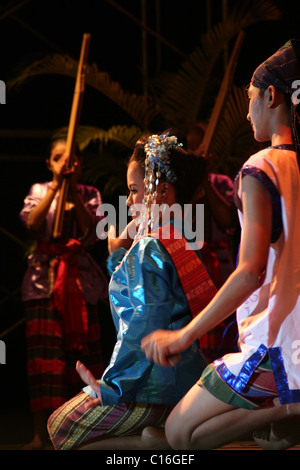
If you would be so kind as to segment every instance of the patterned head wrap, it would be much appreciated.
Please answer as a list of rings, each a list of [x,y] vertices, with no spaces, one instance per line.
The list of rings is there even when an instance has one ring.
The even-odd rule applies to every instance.
[[[292,129],[292,135],[298,158],[298,163],[300,168],[300,124],[299,101],[298,99],[294,100],[293,94],[298,87],[298,83],[295,81],[300,81],[300,41],[296,39],[291,39],[274,54],[260,65],[255,71],[252,77],[251,84],[256,87],[266,89],[271,85],[285,93],[291,95],[291,107]]]
[[[256,87],[266,89],[270,85],[272,85],[285,93],[292,93],[296,90],[293,87],[293,82],[298,79],[300,79],[300,41],[295,39],[290,40],[275,53],[260,65],[255,71],[252,77],[251,84]]]

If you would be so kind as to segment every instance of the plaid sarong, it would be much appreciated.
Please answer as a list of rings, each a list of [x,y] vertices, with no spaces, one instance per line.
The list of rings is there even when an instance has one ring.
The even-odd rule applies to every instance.
[[[163,426],[173,406],[167,405],[136,403],[123,403],[115,405],[108,405],[102,406],[98,398],[94,398],[83,392],[82,392],[62,406],[51,415],[48,421],[48,430],[50,437],[55,449],[60,450],[70,450],[81,446],[97,439],[121,436],[128,436],[139,435],[146,426]]]
[[[260,407],[268,407],[278,395],[275,379],[268,356],[255,370],[242,393],[238,393],[229,386],[218,374],[213,364],[209,364],[203,372],[201,377],[198,382],[199,387],[204,386],[212,395],[224,402],[240,408],[253,409]]]

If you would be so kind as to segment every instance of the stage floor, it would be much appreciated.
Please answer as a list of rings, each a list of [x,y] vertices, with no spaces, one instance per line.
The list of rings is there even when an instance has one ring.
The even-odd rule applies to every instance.
[[[9,436],[5,439],[0,441],[0,451],[23,450],[25,444],[29,442],[31,438],[31,432],[28,432],[27,436],[23,432],[21,437],[20,431],[22,427],[24,428],[24,422],[19,423],[16,427],[18,431],[15,437],[8,438]],[[254,441],[250,440],[243,441],[239,441],[230,443],[219,448],[213,450],[230,451],[255,451],[262,450]],[[49,444],[43,450],[47,451],[54,450],[50,441]],[[289,450],[300,450],[300,444],[288,449]]]
[[[32,424],[32,418],[29,412],[25,409],[19,409],[11,410],[13,409],[3,410],[0,410],[0,450],[22,450],[25,444],[29,443],[32,438],[33,427]],[[248,451],[253,450],[255,451],[262,450],[253,440],[244,440],[231,443],[214,450],[235,451],[240,451],[244,450]],[[48,451],[54,448],[49,440],[49,444],[44,450]],[[287,450],[300,450],[300,444],[289,449]]]
[[[241,441],[237,442],[234,442],[213,450],[230,451],[256,451],[263,450],[253,441]],[[0,444],[0,451],[24,450],[23,449],[25,443],[9,443],[5,444]],[[49,445],[43,450],[47,451],[54,450],[50,442]],[[300,450],[300,444],[289,449],[287,450]]]

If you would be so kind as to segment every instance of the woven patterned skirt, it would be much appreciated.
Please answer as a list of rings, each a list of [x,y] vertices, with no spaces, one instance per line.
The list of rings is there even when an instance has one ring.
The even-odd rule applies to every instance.
[[[84,385],[75,369],[76,361],[80,360],[91,370],[96,377],[100,377],[104,369],[101,347],[101,334],[97,306],[87,305],[88,313],[88,324],[87,353],[67,351],[64,345],[64,338],[62,321],[57,312],[51,310],[49,299],[42,299],[25,302],[26,322],[27,366],[27,371],[30,406],[31,412],[40,411],[45,409],[53,410],[59,407],[67,400],[79,392]]]
[[[98,398],[94,398],[83,392],[81,392],[53,413],[48,420],[48,431],[52,442],[56,450],[70,450],[99,439],[126,436],[140,435],[145,427],[150,426],[163,426],[173,406],[168,405],[137,403],[123,403],[116,405],[110,405],[102,406]]]
[[[198,382],[200,387],[204,386],[212,395],[224,402],[240,408],[253,409],[260,407],[267,407],[273,404],[273,401],[278,395],[275,379],[268,355],[257,367],[253,373],[246,388],[240,393],[238,393],[231,388],[226,382],[224,382],[217,372],[213,364],[209,364],[203,372],[201,377]]]

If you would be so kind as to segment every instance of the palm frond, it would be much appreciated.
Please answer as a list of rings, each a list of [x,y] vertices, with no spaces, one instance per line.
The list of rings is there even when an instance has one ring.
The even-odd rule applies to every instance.
[[[97,127],[80,125],[77,134],[77,141],[81,150],[83,150],[93,142],[97,141],[98,143],[100,153],[103,145],[112,144],[117,144],[121,148],[132,151],[136,142],[145,132],[140,128],[136,126],[131,126],[123,125],[113,126],[107,130]],[[67,127],[58,130],[54,137],[57,138],[67,136],[68,129]]]
[[[124,91],[119,83],[111,80],[110,76],[107,72],[99,71],[98,66],[94,64],[86,67],[86,84],[92,87],[100,92],[121,108],[141,127],[145,129],[158,113],[158,109],[153,100],[142,95],[137,95]],[[8,89],[20,86],[30,79],[40,75],[56,74],[71,77],[75,79],[77,74],[78,62],[67,55],[53,54],[33,63],[24,69],[20,75],[10,80],[7,84]]]
[[[211,83],[215,81],[216,89],[220,84],[220,77],[213,77],[213,72],[225,44],[229,44],[232,39],[242,30],[259,21],[270,21],[278,20],[281,14],[277,7],[270,1],[266,0],[248,0],[244,2],[238,2],[226,21],[227,22],[217,24],[213,29],[202,35],[200,45],[192,52],[187,60],[183,62],[177,74],[166,84],[159,103],[161,113],[169,119],[175,125],[207,115],[207,98],[208,90],[210,90],[210,105],[213,105],[212,97],[218,92],[215,88],[215,93],[211,93]]]
[[[256,23],[263,21],[277,21],[281,18],[281,13],[277,6],[270,0],[245,0],[242,2],[236,2],[235,6],[233,10],[233,14],[239,22],[241,19],[241,29]]]
[[[103,148],[101,152],[97,150],[93,153],[89,153],[84,157],[83,174],[83,179],[85,183],[99,188],[104,200],[110,200],[114,197],[116,189],[120,193],[126,191],[126,168],[127,170],[126,162],[131,152],[122,155],[121,152],[116,152],[108,145]]]
[[[106,200],[110,200],[117,194],[121,194],[126,192],[126,178],[127,162],[134,148],[136,142],[144,133],[141,129],[135,126],[129,126],[114,126],[107,130],[99,128],[86,126],[79,126],[77,137],[79,146],[86,155],[84,160],[83,173],[84,181],[88,184],[101,188],[101,194]],[[67,128],[58,131],[56,137],[66,136]]]
[[[259,145],[254,139],[251,127],[246,117],[248,112],[248,100],[246,91],[244,87],[238,87],[234,86],[226,104],[224,111],[220,120],[216,134],[214,138],[212,147],[213,161],[213,165],[214,171],[221,172],[233,177],[246,159],[259,149]]]
[[[162,77],[161,81],[153,84],[153,97],[147,97],[126,92],[120,84],[112,80],[108,73],[99,70],[96,64],[89,65],[86,70],[86,83],[101,93],[126,112],[135,122],[137,126],[115,126],[108,130],[98,129],[97,127],[79,126],[78,139],[81,149],[87,149],[91,143],[97,144],[97,156],[89,158],[86,164],[86,175],[89,181],[100,181],[105,190],[116,190],[121,184],[120,179],[123,175],[126,159],[132,150],[137,139],[148,130],[152,131],[173,126],[179,126],[185,122],[199,120],[208,121],[222,78],[222,72],[218,72],[219,59],[225,45],[231,46],[232,42],[239,32],[258,22],[279,20],[281,13],[271,0],[245,0],[241,2],[232,1],[233,8],[226,21],[218,24],[212,29],[201,36],[200,44],[182,64],[178,72]],[[230,174],[239,167],[242,159],[247,157],[254,144],[252,132],[246,119],[247,103],[241,90],[234,88],[229,98],[214,138],[213,151],[215,158],[215,166],[221,171]],[[17,87],[38,76],[53,74],[76,78],[78,63],[67,55],[53,54],[33,63],[23,70],[21,74],[6,84],[8,88]]]

